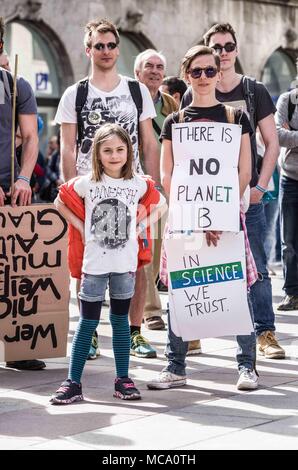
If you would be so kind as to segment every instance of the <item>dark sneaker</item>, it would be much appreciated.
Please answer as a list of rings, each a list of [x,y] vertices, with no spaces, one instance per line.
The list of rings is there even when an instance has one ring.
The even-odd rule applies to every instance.
[[[116,378],[115,381],[115,391],[113,396],[124,400],[134,400],[141,399],[141,396],[139,391],[135,386],[134,382],[128,377],[124,378]]]
[[[281,311],[285,311],[298,310],[298,296],[296,295],[286,295],[282,301],[277,307],[277,310]]]
[[[71,379],[67,379],[61,384],[59,388],[51,398],[50,402],[54,404],[68,404],[72,403],[76,401],[80,401],[84,399],[82,393],[82,388],[81,384],[77,384],[76,382],[71,381]]]
[[[92,337],[92,341],[88,355],[87,359],[92,360],[92,359],[96,359],[99,355],[100,357],[99,343],[97,331],[95,330]]]
[[[45,368],[46,368],[46,363],[40,360],[32,359],[34,360],[11,361],[10,361],[6,363],[6,367],[12,368],[20,370],[41,370]]]

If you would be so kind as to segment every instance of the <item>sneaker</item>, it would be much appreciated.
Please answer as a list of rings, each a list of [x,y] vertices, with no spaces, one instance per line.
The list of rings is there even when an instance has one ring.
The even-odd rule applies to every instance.
[[[51,398],[50,402],[54,404],[69,404],[76,401],[80,401],[84,399],[82,393],[82,388],[81,384],[77,384],[76,382],[71,381],[71,379],[67,379],[61,384],[59,388]]]
[[[147,318],[146,317],[144,321],[146,327],[151,330],[164,330],[165,328],[165,324],[161,316],[152,316],[154,317]]]
[[[177,375],[168,371],[164,370],[166,371],[161,371],[157,379],[152,381],[147,384],[148,389],[167,389],[179,387],[186,385],[186,376]]]
[[[88,355],[87,359],[89,360],[96,359],[99,355],[100,357],[99,343],[97,331],[95,330],[92,337],[92,341]]]
[[[155,358],[158,356],[157,355],[156,351],[142,335],[136,331],[131,335],[131,344],[130,355],[131,355],[142,358]]]
[[[271,331],[264,331],[257,339],[257,345],[258,353],[266,358],[273,359],[285,359],[285,351],[278,343],[273,332]]]
[[[298,296],[296,295],[286,295],[280,304],[277,306],[277,310],[282,311],[298,310]]]
[[[258,377],[255,371],[245,368],[240,371],[240,375],[237,384],[237,389],[240,390],[254,390],[258,388]]]
[[[114,397],[119,398],[125,400],[136,400],[141,399],[141,395],[139,391],[135,386],[134,382],[128,377],[124,378],[116,378],[115,381],[115,391],[113,395]]]
[[[188,350],[186,354],[186,356],[197,355],[201,353],[202,353],[201,345],[200,340],[194,340],[188,342]]]
[[[12,361],[10,361],[6,363],[6,367],[12,368],[20,370],[41,370],[45,368],[46,368],[46,363],[40,360],[34,359],[32,360]]]

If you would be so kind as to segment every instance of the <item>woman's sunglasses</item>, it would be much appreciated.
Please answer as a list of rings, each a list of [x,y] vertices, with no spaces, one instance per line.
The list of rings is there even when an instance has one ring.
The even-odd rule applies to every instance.
[[[203,71],[207,78],[211,78],[215,77],[218,72],[218,69],[214,67],[210,66],[209,67],[203,68],[201,68],[197,67],[189,70],[189,74],[190,74],[192,78],[197,79],[197,78],[201,78]]]
[[[224,48],[227,53],[234,51],[236,48],[237,47],[235,43],[229,42],[228,42],[223,46],[219,44],[216,44],[212,46],[212,50],[213,48],[217,54],[221,54]]]
[[[114,50],[117,46],[118,45],[114,42],[109,42],[106,44],[102,43],[98,43],[92,46],[99,51],[101,51],[105,49],[106,47],[109,50]]]

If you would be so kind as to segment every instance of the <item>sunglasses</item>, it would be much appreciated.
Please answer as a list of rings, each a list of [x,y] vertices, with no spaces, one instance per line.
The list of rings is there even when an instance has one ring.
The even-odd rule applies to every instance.
[[[106,47],[109,50],[113,50],[117,47],[117,43],[113,42],[109,42],[106,44],[102,43],[98,43],[92,46],[99,51],[103,51]]]
[[[190,69],[188,73],[190,74],[192,78],[197,79],[197,78],[201,78],[203,71],[207,78],[211,78],[215,77],[218,72],[218,69],[214,67],[210,66],[209,67],[203,68],[195,67],[197,68]]]
[[[212,50],[213,49],[217,52],[215,53],[221,54],[224,48],[227,53],[231,52],[235,50],[237,46],[236,44],[231,42],[228,42],[223,46],[219,44],[216,44],[212,46]]]

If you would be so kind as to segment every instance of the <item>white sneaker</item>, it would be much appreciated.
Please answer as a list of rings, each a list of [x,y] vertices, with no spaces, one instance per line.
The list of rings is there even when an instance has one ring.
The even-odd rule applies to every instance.
[[[240,375],[237,384],[237,389],[240,390],[253,390],[258,388],[258,377],[254,370],[244,369],[240,371]]]
[[[152,381],[147,384],[148,389],[168,389],[182,386],[186,385],[186,376],[177,375],[172,373],[168,371],[161,371],[157,379]]]

